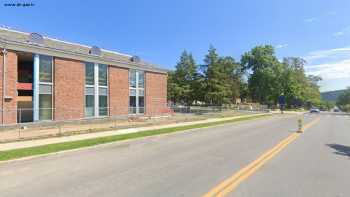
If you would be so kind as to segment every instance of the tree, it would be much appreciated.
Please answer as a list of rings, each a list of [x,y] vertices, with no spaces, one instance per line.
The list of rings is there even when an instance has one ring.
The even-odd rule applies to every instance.
[[[185,51],[182,53],[179,61],[176,66],[176,70],[168,73],[168,98],[175,103],[180,103],[190,105],[198,101],[210,105],[220,105],[233,103],[236,98],[249,98],[254,102],[258,102],[262,104],[276,105],[279,97],[282,93],[285,94],[287,107],[314,106],[324,106],[328,108],[332,105],[328,103],[322,103],[320,99],[320,93],[318,84],[321,78],[317,76],[306,76],[304,69],[305,60],[297,57],[285,57],[281,63],[277,58],[273,47],[269,45],[265,45],[256,47],[242,55],[240,63],[237,63],[231,56],[219,56],[215,48],[211,45],[205,58],[203,64],[198,68],[191,54]],[[246,76],[247,80],[242,79]]]
[[[230,56],[224,57],[219,57],[214,47],[211,45],[204,60],[205,64],[202,67],[205,85],[205,94],[204,98],[205,102],[211,105],[231,104],[234,100],[240,96],[240,86],[242,73],[240,64],[236,63],[234,59]]]
[[[306,77],[306,83],[305,83],[303,95],[307,105],[306,106],[310,108],[310,107],[315,106],[320,106],[321,102],[321,98],[319,88],[318,82],[322,80],[321,78],[317,76],[310,75]]]
[[[337,104],[343,111],[350,112],[350,87],[348,87],[346,91],[345,89],[345,92],[340,95],[337,100]]]
[[[307,104],[307,107],[316,106],[320,107],[321,103],[321,100],[319,88],[319,83],[322,79],[318,76],[311,76],[313,75],[306,76],[304,69],[304,65],[306,64],[306,61],[300,58],[296,57],[287,57],[289,58],[284,58],[283,63],[283,69],[284,69],[282,77],[280,81],[282,85],[282,90],[285,94],[287,103],[290,107],[300,107],[305,104]]]
[[[198,81],[197,70],[197,66],[194,59],[192,55],[186,51],[183,51],[181,55],[180,59],[176,66],[176,71],[168,73],[168,97],[175,103],[179,102],[187,105],[191,105],[196,98],[196,84]]]
[[[336,104],[335,102],[325,101],[321,101],[321,102],[320,106],[319,106],[321,110],[328,110],[328,111],[334,108]]]
[[[283,92],[285,93],[286,97],[287,104],[291,106],[297,107],[301,107],[303,104],[305,100],[304,94],[305,88],[305,86],[308,84],[304,69],[304,65],[306,64],[306,61],[300,58],[296,57],[289,57],[283,59],[283,63],[285,71],[284,72],[283,78],[281,79],[283,86]]]
[[[251,51],[244,54],[241,59],[241,63],[246,72],[250,73],[248,80],[248,89],[252,99],[255,102],[271,105],[276,104],[279,96],[283,93],[286,99],[286,103],[288,107],[299,107],[306,103],[310,106],[320,104],[320,93],[318,84],[321,78],[317,76],[305,76],[304,66],[306,61],[300,58],[292,57],[285,58],[280,63],[275,55],[274,48],[268,45],[254,47]]]
[[[241,64],[246,72],[251,73],[248,78],[248,89],[254,102],[258,102],[264,104],[274,104],[277,100],[278,96],[282,93],[280,90],[280,86],[278,78],[277,72],[281,72],[281,66],[277,59],[275,55],[274,48],[268,44],[263,46],[258,46],[254,48],[249,52],[244,53],[241,59]]]
[[[206,93],[205,97],[204,95],[205,102],[211,105],[220,105],[224,102],[223,100],[225,97],[226,91],[223,81],[221,81],[221,69],[219,63],[219,57],[217,53],[215,48],[212,46],[209,47],[208,53],[205,57],[204,62],[206,63],[202,67],[204,74]]]

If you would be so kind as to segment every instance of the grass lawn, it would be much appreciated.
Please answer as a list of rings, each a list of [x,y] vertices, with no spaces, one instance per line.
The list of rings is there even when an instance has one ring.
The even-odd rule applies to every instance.
[[[5,151],[0,151],[0,161],[3,161],[16,159],[26,157],[51,153],[68,150],[76,149],[86,147],[118,141],[122,141],[123,140],[139,138],[148,136],[157,135],[176,132],[178,131],[182,131],[199,128],[214,126],[227,123],[231,123],[239,121],[255,119],[263,117],[270,116],[271,115],[259,115],[261,116],[256,116],[237,118],[237,119],[221,121],[209,123],[204,123],[185,126],[181,126],[170,128],[159,129],[127,134],[110,136],[83,140],[68,142],[39,146]]]

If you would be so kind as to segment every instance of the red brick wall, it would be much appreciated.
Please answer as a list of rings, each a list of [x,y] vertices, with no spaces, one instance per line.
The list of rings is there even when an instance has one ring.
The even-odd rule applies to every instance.
[[[109,66],[109,98],[110,116],[127,115],[128,115],[129,97],[129,88],[128,75],[129,71],[128,69],[111,66]]]
[[[146,88],[145,86],[146,102],[146,115],[153,116],[157,115],[161,115],[165,113],[168,113],[167,102],[167,76],[168,75],[164,74],[149,72],[145,72],[145,82]]]
[[[54,106],[55,110],[54,115],[54,120],[61,120],[78,119],[84,117],[85,89],[85,64],[79,61],[59,58],[54,58]]]
[[[16,86],[17,80],[17,54],[14,52],[8,51],[6,59],[7,64],[6,65],[6,85],[5,89],[6,95],[3,94],[3,56],[1,53],[0,56],[0,108],[4,110],[3,115],[3,117],[1,111],[0,112],[0,123],[7,124],[13,124],[17,122],[17,90]],[[6,101],[3,104],[3,96],[11,97],[13,99]]]
[[[0,124],[4,123],[2,121],[2,111],[1,111],[3,108],[3,57],[2,50],[4,50],[0,48]]]

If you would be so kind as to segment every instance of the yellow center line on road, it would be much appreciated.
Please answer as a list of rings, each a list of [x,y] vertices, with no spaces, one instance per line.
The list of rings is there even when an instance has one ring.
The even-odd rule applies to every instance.
[[[223,197],[230,193],[243,181],[249,177],[261,167],[268,161],[271,159],[291,143],[298,138],[301,134],[302,133],[293,133],[280,142],[275,146],[263,154],[257,159],[246,166],[222,182],[207,193],[202,197]],[[302,128],[303,131],[311,127],[318,122],[319,122],[320,118],[316,118]]]

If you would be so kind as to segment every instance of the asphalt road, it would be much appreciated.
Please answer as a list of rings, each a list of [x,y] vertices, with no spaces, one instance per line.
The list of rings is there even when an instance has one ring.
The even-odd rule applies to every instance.
[[[320,122],[306,131],[301,137],[279,154],[266,165],[243,183],[233,192],[228,196],[241,197],[251,197],[255,196],[268,197],[281,197],[279,196],[301,197],[305,196],[310,197],[350,197],[350,116],[339,115],[335,114],[323,114],[321,118]]]
[[[120,142],[82,150],[15,162],[0,164],[0,197],[16,197],[89,196],[93,197],[114,196],[150,197],[179,196],[202,196],[221,182],[253,161],[266,151],[284,139],[297,129],[297,116],[284,115],[203,129],[124,142]],[[309,129],[256,172],[238,186],[229,196],[318,196],[350,196],[349,182],[350,178],[350,117],[332,114],[305,115],[305,124],[320,116],[320,121]]]

